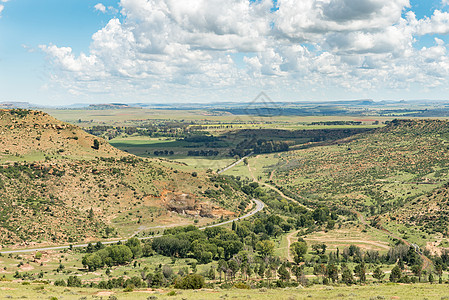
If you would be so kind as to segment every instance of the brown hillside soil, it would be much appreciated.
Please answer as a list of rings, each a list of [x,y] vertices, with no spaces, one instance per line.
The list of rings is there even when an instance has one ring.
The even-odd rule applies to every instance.
[[[171,224],[193,224],[193,218],[200,218],[200,225],[222,216],[233,216],[242,195],[237,192],[227,197],[222,191],[222,187],[214,185],[206,174],[199,173],[197,177],[176,169],[178,164],[156,159],[142,159],[121,151],[109,145],[106,141],[88,134],[76,126],[61,122],[42,112],[14,110],[0,110],[0,213],[0,243],[7,247],[67,243],[130,236],[140,228]],[[219,196],[214,198],[206,197],[204,193],[207,189],[217,191]],[[94,140],[98,140],[99,145],[98,149],[94,149]]]

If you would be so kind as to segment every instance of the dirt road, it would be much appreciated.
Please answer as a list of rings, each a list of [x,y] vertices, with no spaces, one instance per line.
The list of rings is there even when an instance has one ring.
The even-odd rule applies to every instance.
[[[199,230],[203,230],[210,227],[214,227],[221,226],[240,220],[250,217],[259,212],[262,211],[265,206],[263,202],[257,199],[253,199],[256,205],[254,209],[248,213],[240,217],[230,220],[215,224],[209,225],[199,228]],[[58,246],[52,247],[46,247],[30,249],[24,249],[4,251],[0,251],[1,254],[20,253],[25,253],[39,251],[47,251],[56,250],[69,249],[70,247],[77,248],[83,247],[87,247],[87,243],[82,244]],[[100,241],[104,245],[116,243],[119,241],[125,242],[129,239],[120,239],[122,240],[106,241]],[[151,239],[156,237],[160,237],[163,235],[156,235],[152,236],[140,238],[137,239],[142,240]],[[166,228],[173,227],[173,225],[166,226],[158,226],[158,228]]]

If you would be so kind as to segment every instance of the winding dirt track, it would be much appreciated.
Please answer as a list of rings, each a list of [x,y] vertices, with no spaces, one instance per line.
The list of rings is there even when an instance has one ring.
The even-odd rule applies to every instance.
[[[278,193],[283,198],[296,203],[301,206],[310,211],[312,211],[312,209],[306,206],[294,199],[285,195],[284,193],[275,187],[268,184],[260,181],[254,176],[253,171],[250,165],[249,160],[247,166],[250,174],[253,180],[253,181],[270,189]],[[255,159],[259,158],[259,156],[258,154],[255,158]],[[274,172],[273,170],[272,174],[273,176],[273,172]]]
[[[296,239],[295,237],[299,230],[291,232],[287,236],[287,260],[290,262],[294,262],[293,256],[291,255],[290,248],[291,244],[293,243],[292,239]]]

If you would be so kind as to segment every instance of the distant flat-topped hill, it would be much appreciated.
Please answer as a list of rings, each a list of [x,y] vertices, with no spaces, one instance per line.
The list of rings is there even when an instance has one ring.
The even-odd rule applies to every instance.
[[[139,158],[114,148],[102,139],[92,136],[76,126],[61,122],[46,114],[34,110],[0,110],[0,246],[31,243],[53,244],[83,241],[89,239],[125,237],[146,229],[163,225],[192,224],[195,217],[202,224],[222,216],[233,215],[237,210],[241,196],[238,191],[224,193],[225,183],[218,184],[210,179],[213,175],[204,173],[194,174],[183,172],[178,163],[156,159],[152,160]],[[205,193],[206,190],[217,191],[213,193]],[[215,194],[214,199],[205,195]]]

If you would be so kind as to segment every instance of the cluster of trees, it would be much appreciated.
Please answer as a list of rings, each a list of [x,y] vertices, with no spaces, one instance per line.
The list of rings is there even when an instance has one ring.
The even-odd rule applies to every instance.
[[[121,265],[129,263],[134,259],[143,256],[149,256],[153,253],[150,245],[144,245],[142,248],[141,242],[136,238],[131,238],[124,244],[120,243],[106,247],[99,242],[94,246],[90,243],[86,248],[86,252],[89,252],[83,257],[82,264],[90,271],[95,271],[96,269],[104,267],[105,265],[109,267],[117,265]]]
[[[313,270],[314,275],[322,278],[323,284],[335,283],[340,282],[349,285],[353,284],[357,282],[364,283],[366,282],[366,277],[367,269],[366,264],[363,262],[355,266],[354,270],[351,270],[346,263],[342,263],[340,266],[334,263],[324,264],[323,263],[314,265]],[[373,276],[377,276],[377,272],[379,272],[379,278],[382,279],[385,275],[379,267],[375,272]]]
[[[23,118],[33,111],[26,109],[22,109],[18,108],[20,109],[10,109],[9,112],[11,115],[15,115],[19,117],[19,118]],[[35,111],[34,113],[36,116],[39,112]]]
[[[191,274],[187,267],[181,268],[176,275],[174,271],[169,265],[162,265],[160,264],[155,267],[153,272],[146,265],[140,272],[140,276],[133,276],[129,278],[119,277],[110,278],[107,280],[103,280],[97,283],[93,282],[82,284],[80,277],[74,276],[68,277],[67,281],[62,279],[55,281],[55,285],[59,286],[80,287],[82,286],[87,287],[105,289],[123,288],[127,291],[131,291],[135,288],[141,288],[148,287],[152,288],[174,286],[181,289],[199,289],[204,287],[205,283],[205,279],[203,275],[197,274],[196,264],[192,265]],[[214,269],[213,268],[208,275],[210,279],[215,277]],[[108,268],[105,273],[110,276],[110,269]],[[134,263],[134,267],[136,267],[137,263]]]
[[[111,139],[121,135],[122,134],[126,134],[131,135],[136,133],[139,132],[138,128],[136,127],[119,127],[121,126],[116,127],[103,125],[96,125],[89,128],[85,129],[85,131],[93,135],[97,136],[101,136],[108,139]],[[81,119],[77,122],[82,123]]]
[[[253,148],[254,153],[258,154],[263,153],[270,153],[287,151],[289,150],[289,146],[286,142],[269,140],[257,140]]]
[[[309,124],[312,125],[324,125],[328,126],[333,125],[360,125],[363,123],[360,121],[323,121],[319,122],[313,122]]]
[[[188,156],[202,156],[206,157],[211,156],[217,156],[219,153],[219,151],[215,150],[189,150],[187,153]]]
[[[152,245],[155,252],[166,256],[186,258],[193,257],[197,259],[199,263],[208,263],[215,259],[223,258],[228,259],[238,252],[243,248],[243,244],[240,240],[239,236],[233,231],[220,227],[207,228],[203,232],[192,226],[188,226],[183,228],[169,230],[167,235],[154,239]]]
[[[353,270],[345,263],[338,264],[334,263],[330,263],[326,264],[322,263],[316,263],[313,267],[313,274],[322,279],[323,284],[335,283],[340,282],[349,285],[359,283],[365,283],[367,279],[368,267],[365,262],[361,262],[355,266]],[[405,272],[405,265],[400,262],[399,264],[394,266],[389,273],[389,282],[410,283],[422,282],[424,275],[426,280],[432,284],[435,280],[434,272],[427,271],[422,269],[422,265],[413,265],[410,269],[413,275],[413,276]],[[372,272],[372,277],[379,281],[383,281],[387,274],[387,273],[382,270],[381,266],[377,266]],[[440,284],[441,282],[442,270],[437,268],[436,273],[439,277]]]
[[[134,276],[125,280],[124,277],[112,278],[106,281],[104,280],[100,281],[97,285],[91,283],[91,287],[95,287],[97,288],[104,289],[123,288],[132,290],[134,288],[142,288],[147,286],[143,280],[139,277],[138,276]]]
[[[362,283],[366,282],[366,276],[368,272],[368,263],[373,269],[372,274],[373,278],[382,281],[386,275],[380,266],[385,265],[397,264],[391,271],[389,278],[390,282],[395,282],[410,283],[420,281],[426,273],[423,269],[421,256],[416,252],[414,247],[410,247],[403,244],[399,244],[389,250],[387,254],[380,255],[378,251],[369,250],[365,251],[354,245],[345,248],[341,251],[330,252],[326,254],[326,244],[314,244],[311,248],[315,251],[315,255],[309,260],[305,262],[305,266],[313,267],[313,273],[321,279],[323,284],[339,282],[350,285],[358,282]],[[299,239],[299,241],[292,244],[290,250],[294,257],[295,264],[299,264],[304,261],[304,255],[307,251],[307,245],[303,240]],[[440,277],[444,269],[442,265],[436,266],[437,273]],[[405,273],[406,265],[411,270],[414,276],[410,276]],[[430,271],[428,279],[431,282],[435,279]],[[357,263],[353,270],[349,267],[348,263]]]
[[[64,279],[62,279],[56,280],[54,284],[56,286],[61,286],[76,287],[80,287],[82,286],[82,282],[80,278],[76,276],[69,276],[66,282]]]
[[[183,141],[191,143],[212,143],[220,141],[220,138],[214,136],[202,134],[197,134],[199,135],[191,135],[182,139]]]
[[[205,195],[213,199],[219,198],[221,195],[225,195],[227,197],[232,197],[236,190],[240,190],[243,184],[239,177],[229,176],[210,176],[210,180],[218,190],[213,189],[209,189],[205,191]]]
[[[85,131],[91,134],[96,136],[100,136],[108,139],[112,139],[123,134],[132,135],[146,136],[153,137],[175,137],[182,138],[189,134],[188,124],[173,123],[165,122],[161,124],[152,124],[140,126],[116,126],[118,127],[103,125],[96,125],[89,128],[85,129]],[[80,118],[77,123],[83,122]]]
[[[341,251],[338,248],[337,251],[331,251],[326,254],[326,245],[322,243],[311,245],[316,255],[314,261],[320,263],[357,263],[384,264],[394,264],[398,262],[400,264],[406,264],[410,266],[423,264],[420,256],[413,247],[405,245],[401,243],[392,248],[385,254],[381,255],[378,251],[372,250],[363,251],[361,248],[355,245],[351,245],[345,248]]]
[[[311,232],[324,226],[328,229],[333,229],[338,218],[338,213],[345,213],[336,209],[332,209],[323,205],[316,207],[312,212],[299,204],[285,199],[273,191],[265,191],[258,183],[246,181],[238,177],[230,176],[211,177],[211,181],[216,183],[216,187],[220,187],[224,191],[206,190],[205,194],[211,197],[217,196],[217,194],[222,193],[226,194],[232,192],[232,189],[241,191],[248,195],[248,199],[256,198],[262,200],[271,210],[276,215],[283,216],[281,224],[279,224],[285,232],[291,229],[309,228]]]
[[[253,152],[257,154],[264,153],[269,153],[280,152],[289,150],[289,145],[285,142],[281,141],[269,140],[257,139],[253,138],[251,139],[245,139],[236,145],[236,147],[230,151],[230,155],[233,156],[237,155],[241,157],[250,153]]]
[[[13,179],[19,179],[24,177],[28,180],[37,180],[41,178],[45,178],[49,176],[56,176],[61,177],[66,173],[62,170],[59,170],[55,168],[53,169],[48,166],[44,166],[37,163],[20,163],[15,162],[14,164],[3,166],[0,170],[0,175],[4,176],[6,180]],[[49,171],[52,170],[52,172]]]
[[[170,150],[171,151],[165,150],[161,150],[159,151],[157,150],[152,153],[156,156],[163,155],[174,155],[174,151]]]
[[[190,258],[196,258],[200,264],[208,263],[214,260],[223,260],[227,261],[244,249],[252,249],[261,257],[267,257],[273,255],[274,248],[274,244],[270,239],[275,238],[295,228],[300,228],[307,225],[331,220],[332,215],[327,208],[317,208],[315,211],[302,214],[297,218],[284,218],[276,214],[269,214],[259,213],[253,221],[241,221],[237,223],[233,222],[231,230],[221,227],[217,227],[207,228],[203,231],[198,230],[195,226],[179,227],[165,230],[164,236],[153,239],[152,249],[159,254],[171,257]],[[249,184],[245,190],[252,195],[257,194],[259,187],[255,184]],[[302,257],[307,249],[303,240],[303,245],[299,245],[297,253]]]
[[[310,246],[313,252],[308,252],[308,244],[301,238],[290,246],[290,250],[294,258],[294,263],[284,262],[274,255],[275,244],[271,238],[291,229],[299,223],[293,218],[287,218],[272,214],[261,214],[256,216],[255,221],[241,221],[232,224],[232,228],[214,227],[200,231],[193,225],[167,229],[164,235],[142,245],[138,239],[131,239],[126,244],[103,247],[100,243],[88,246],[85,258],[87,267],[92,271],[87,262],[97,256],[105,262],[109,260],[112,264],[128,263],[134,258],[155,253],[171,257],[175,262],[176,258],[192,258],[200,264],[205,264],[214,260],[218,263],[205,273],[197,274],[196,263],[191,263],[191,274],[185,266],[176,275],[169,265],[158,265],[152,272],[146,266],[141,272],[141,276],[127,279],[117,278],[91,285],[102,288],[160,287],[173,285],[178,288],[200,288],[204,286],[206,277],[212,280],[218,279],[220,283],[224,280],[224,285],[235,285],[236,279],[247,283],[252,279],[257,279],[252,283],[259,287],[266,286],[282,287],[299,284],[307,285],[308,281],[304,274],[304,267],[312,267],[314,273],[323,284],[336,283],[353,284],[366,282],[368,273],[372,273],[373,278],[382,281],[386,276],[382,266],[396,263],[389,276],[389,281],[408,283],[420,281],[424,277],[430,282],[435,281],[434,273],[422,271],[422,259],[414,248],[400,243],[381,256],[378,251],[365,251],[354,245],[343,249],[329,252],[324,242]],[[308,218],[314,223],[329,221],[331,214],[327,208],[319,208],[309,213]],[[449,256],[445,255],[440,259],[442,267],[436,269],[441,281],[441,276],[444,269],[443,265]],[[314,254],[311,259],[305,259],[306,252]],[[252,185],[252,194],[259,187]],[[415,276],[410,276],[406,269],[411,270]],[[350,263],[357,264],[352,269]]]

